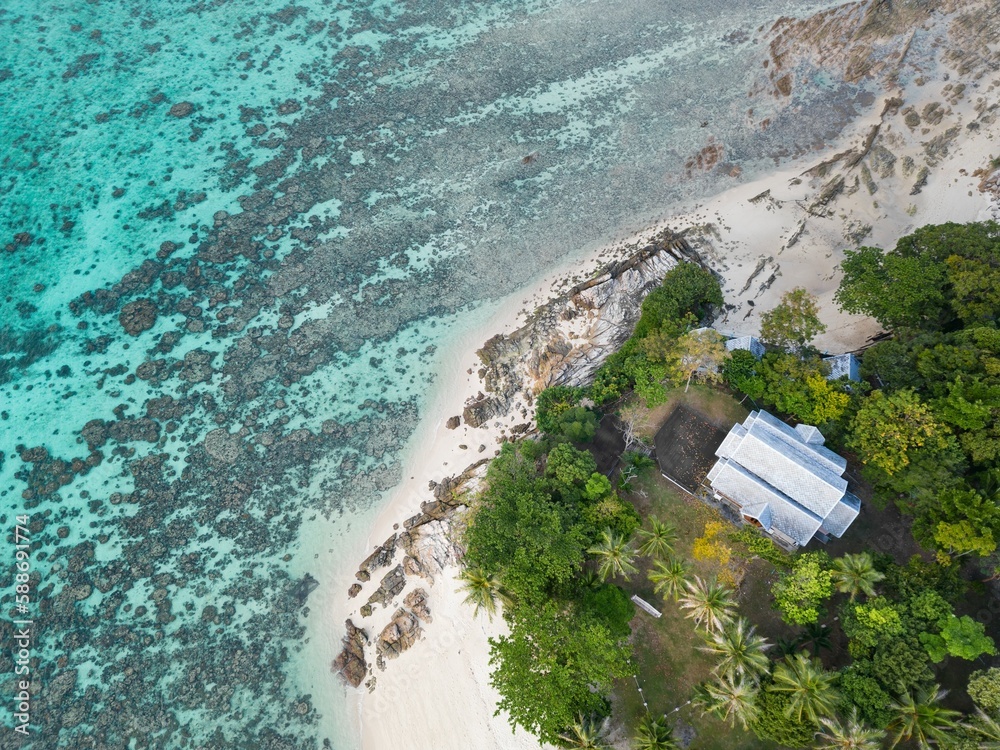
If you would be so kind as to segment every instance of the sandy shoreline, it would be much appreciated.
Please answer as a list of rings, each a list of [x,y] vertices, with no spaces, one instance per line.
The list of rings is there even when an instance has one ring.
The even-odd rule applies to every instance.
[[[374,520],[361,557],[392,534],[396,525],[419,511],[421,501],[433,499],[427,482],[456,474],[478,458],[491,456],[497,447],[499,427],[445,429],[446,419],[461,412],[466,401],[481,389],[476,351],[492,334],[512,332],[523,320],[523,311],[549,299],[559,278],[589,273],[627,245],[643,242],[665,227],[691,230],[687,237],[709,265],[721,275],[727,303],[733,305],[715,322],[718,329],[737,334],[757,332],[761,313],[773,307],[784,292],[802,285],[819,298],[822,317],[830,329],[815,342],[822,349],[834,352],[856,349],[879,330],[874,321],[840,314],[833,300],[843,248],[860,244],[892,246],[897,238],[924,224],[984,220],[1000,215],[995,197],[979,191],[974,170],[983,167],[1000,148],[995,121],[973,131],[963,127],[977,117],[972,100],[954,106],[953,119],[963,128],[951,151],[939,157],[921,192],[910,194],[913,178],[895,175],[881,177],[876,194],[855,182],[832,202],[828,213],[811,210],[810,203],[832,174],[811,181],[804,171],[845,148],[857,147],[878,117],[879,103],[872,116],[858,121],[851,131],[828,149],[686,208],[625,242],[601,248],[548,274],[531,288],[479,312],[480,319],[442,357],[442,373],[426,413],[434,416],[412,436],[403,482]],[[373,669],[378,682],[372,694],[363,688],[347,694],[363,750],[388,750],[401,746],[447,750],[536,748],[537,740],[523,732],[512,733],[504,716],[493,717],[496,695],[489,685],[488,638],[503,631],[502,619],[491,623],[462,605],[451,566],[427,588],[433,622],[425,627],[424,639],[382,670]],[[368,582],[359,598],[348,600],[343,593],[353,580],[353,567],[338,572],[335,604],[322,614],[332,640],[339,640],[347,616],[375,636],[382,625],[358,621],[358,610],[378,581]],[[883,124],[883,135],[900,158],[916,154],[921,139],[898,129],[897,118]],[[908,103],[921,107],[920,91],[904,93]],[[507,417],[507,427],[524,419]],[[931,99],[931,86],[922,91]],[[851,241],[852,230],[862,236]]]

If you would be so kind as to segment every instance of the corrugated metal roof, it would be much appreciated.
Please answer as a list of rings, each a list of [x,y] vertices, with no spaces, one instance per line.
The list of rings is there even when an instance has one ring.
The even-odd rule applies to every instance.
[[[804,546],[822,526],[823,532],[839,537],[859,514],[860,500],[847,492],[847,482],[841,475],[846,468],[846,460],[821,445],[822,435],[814,426],[802,425],[794,429],[767,412],[755,411],[741,425],[735,424],[716,452],[720,458],[706,476],[713,488],[741,506],[743,514],[760,521],[765,530],[780,533]]]
[[[792,438],[773,428],[767,420],[758,416],[749,427],[744,423],[746,434],[732,452],[731,459],[821,517],[825,516],[839,500],[847,489],[847,482],[832,470],[828,462],[814,451],[815,446],[805,444],[797,434],[789,427]]]
[[[801,546],[807,544],[822,524],[823,519],[760,478],[733,461],[728,461],[721,468],[712,484],[715,489],[738,503],[747,510],[747,515],[758,518],[766,531],[777,529],[794,540]],[[763,522],[769,514],[768,523]]]
[[[835,380],[846,375],[851,380],[856,382],[860,380],[860,366],[858,361],[853,354],[845,353],[846,354],[835,355],[823,358],[823,361],[829,363],[831,371],[827,378],[831,380]]]
[[[860,511],[860,501],[852,493],[846,493],[842,499],[831,511],[823,521],[821,529],[824,533],[840,538],[857,517]]]
[[[725,344],[728,351],[743,350],[750,351],[758,360],[762,358],[766,350],[759,340],[755,337],[749,335],[727,340]]]
[[[817,444],[822,445],[825,439],[821,432],[815,426],[803,424],[800,424],[795,427],[796,432],[800,434],[802,439],[808,444]]]

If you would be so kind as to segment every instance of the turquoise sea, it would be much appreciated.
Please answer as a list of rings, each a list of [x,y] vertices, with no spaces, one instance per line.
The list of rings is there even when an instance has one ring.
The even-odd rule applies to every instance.
[[[0,748],[354,748],[357,741],[307,687],[334,680],[327,665],[299,661],[314,581],[324,563],[302,542],[310,522],[323,522],[335,541],[369,515],[401,476],[401,452],[423,413],[442,348],[502,299],[550,268],[665,215],[677,201],[730,186],[833,137],[872,100],[862,86],[796,89],[790,102],[747,99],[766,54],[766,31],[778,16],[808,14],[836,3],[799,0],[378,0],[374,2],[237,0],[0,0],[0,522],[11,551],[0,596],[2,653],[13,653],[14,617],[33,620],[30,734],[2,733]],[[31,545],[30,606],[15,609],[13,529],[24,515]],[[4,655],[0,668],[6,727],[13,727],[14,662]],[[699,152],[722,145],[717,163],[696,163]]]

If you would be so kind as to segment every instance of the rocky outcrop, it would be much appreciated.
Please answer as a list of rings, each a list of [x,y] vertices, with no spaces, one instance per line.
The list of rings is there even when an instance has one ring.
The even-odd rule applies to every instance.
[[[394,659],[414,645],[422,633],[418,618],[415,614],[401,608],[394,613],[391,621],[380,633],[376,642],[376,649],[380,662],[384,658]]]
[[[415,589],[406,596],[403,603],[405,608],[409,609],[418,619],[425,623],[431,623],[432,621],[430,610],[427,601],[428,599],[426,590],[420,588]]]
[[[463,551],[451,539],[451,524],[449,520],[438,520],[429,522],[400,535],[401,544],[410,561],[408,565],[418,575],[433,583],[435,575],[448,566],[457,564],[463,558]]]
[[[405,577],[402,565],[398,565],[383,577],[377,590],[372,594],[368,600],[369,608],[377,604],[387,608],[395,597],[402,592],[406,584]]]
[[[371,574],[381,568],[388,566],[392,561],[395,554],[397,538],[397,534],[392,534],[382,545],[375,548],[374,552],[361,563],[359,567],[359,571],[356,576],[359,580],[366,581],[370,580]]]
[[[572,287],[535,311],[521,328],[508,335],[497,335],[488,340],[478,354],[483,366],[479,371],[484,390],[466,404],[462,417],[469,426],[478,427],[502,415],[508,415],[518,395],[530,404],[535,393],[551,385],[581,385],[589,381],[604,359],[628,338],[640,313],[641,300],[660,283],[665,273],[680,261],[701,262],[682,237],[669,230],[664,230],[648,243],[621,261],[609,265],[593,279]]]
[[[332,664],[332,671],[341,675],[346,682],[354,687],[358,687],[364,679],[367,673],[367,663],[365,657],[364,647],[368,640],[365,631],[355,626],[349,618],[346,622],[347,632],[343,639],[344,648]]]

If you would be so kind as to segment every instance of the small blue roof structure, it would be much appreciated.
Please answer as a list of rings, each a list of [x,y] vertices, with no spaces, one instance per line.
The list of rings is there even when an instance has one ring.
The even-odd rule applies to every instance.
[[[784,547],[791,549],[805,545],[815,537],[841,536],[860,513],[860,501],[847,490],[847,482],[842,476],[846,468],[846,460],[823,446],[823,436],[815,426],[801,425],[793,428],[765,411],[753,411],[743,423],[734,425],[716,452],[718,459],[706,477],[718,497],[723,498],[736,507],[746,521],[763,529]]]
[[[756,359],[760,360],[765,353],[765,349],[762,343],[754,336],[744,336],[730,339],[725,342],[726,349],[731,352],[737,350],[746,350],[751,352]]]
[[[823,361],[829,363],[831,372],[826,378],[830,380],[836,380],[845,376],[850,380],[856,382],[860,382],[860,364],[853,354],[848,353],[824,357]]]

